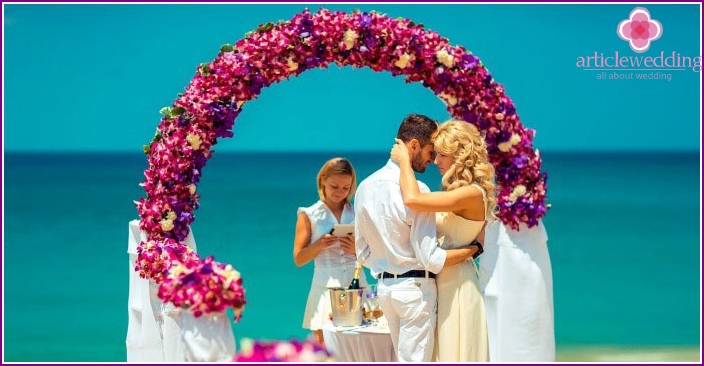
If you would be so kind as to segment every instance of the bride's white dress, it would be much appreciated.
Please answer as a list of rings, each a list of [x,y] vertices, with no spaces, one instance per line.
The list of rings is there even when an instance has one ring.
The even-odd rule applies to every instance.
[[[438,293],[438,316],[433,360],[441,362],[489,362],[489,352],[487,326],[484,303],[477,274],[477,264],[471,259],[455,265],[443,268],[436,278]],[[453,213],[436,213],[438,241],[441,247],[445,249],[450,249],[466,245],[474,240],[485,222],[468,220]]]

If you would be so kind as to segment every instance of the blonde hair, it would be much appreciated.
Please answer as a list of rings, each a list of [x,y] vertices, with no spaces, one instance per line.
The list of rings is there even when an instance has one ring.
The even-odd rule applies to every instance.
[[[356,190],[356,173],[351,163],[346,159],[337,157],[327,161],[320,170],[317,176],[318,193],[321,200],[325,200],[324,181],[329,177],[335,175],[348,175],[352,177],[352,182],[349,194],[345,199],[345,203],[349,203]]]
[[[475,183],[482,187],[486,194],[487,201],[486,214],[496,218],[494,211],[497,201],[495,195],[495,186],[493,182],[495,172],[493,166],[488,160],[488,154],[485,142],[475,126],[467,122],[459,120],[450,120],[440,125],[438,129],[433,135],[434,147],[436,151],[446,155],[454,156],[454,163],[442,177],[443,190],[447,191]]]

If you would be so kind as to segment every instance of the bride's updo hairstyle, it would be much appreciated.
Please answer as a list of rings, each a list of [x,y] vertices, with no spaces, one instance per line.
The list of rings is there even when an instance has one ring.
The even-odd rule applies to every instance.
[[[487,202],[487,214],[495,218],[494,209],[497,202],[494,191],[495,187],[493,181],[495,172],[493,166],[488,160],[488,155],[485,141],[475,126],[467,122],[458,120],[450,120],[440,125],[438,129],[432,136],[436,152],[454,157],[454,163],[442,177],[442,188],[447,191],[475,183],[479,184],[486,192]]]

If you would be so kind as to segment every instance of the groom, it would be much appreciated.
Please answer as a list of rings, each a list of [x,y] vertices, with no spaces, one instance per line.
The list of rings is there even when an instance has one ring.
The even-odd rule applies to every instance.
[[[379,280],[377,288],[379,303],[388,321],[393,344],[400,362],[430,362],[433,352],[436,322],[437,292],[435,276],[443,267],[458,263],[471,257],[475,249],[464,248],[444,250],[437,245],[435,213],[412,211],[404,205],[400,189],[400,166],[390,159],[387,164],[360,183],[355,196],[355,223],[356,253],[359,262],[369,268]],[[408,148],[413,171],[423,173],[428,165],[434,161],[435,153],[431,137],[438,127],[437,122],[423,115],[411,114],[402,121],[397,136]],[[419,181],[420,193],[430,192],[427,186]]]

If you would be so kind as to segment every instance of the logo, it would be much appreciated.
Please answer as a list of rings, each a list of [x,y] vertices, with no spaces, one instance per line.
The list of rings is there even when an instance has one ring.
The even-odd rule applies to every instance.
[[[617,33],[620,38],[629,42],[630,48],[637,53],[642,53],[646,51],[650,48],[650,42],[658,39],[662,36],[663,30],[661,23],[656,20],[652,19],[648,10],[641,7],[636,7],[631,12],[628,19],[621,21],[617,27]]]

